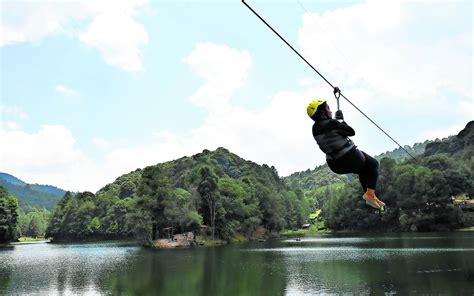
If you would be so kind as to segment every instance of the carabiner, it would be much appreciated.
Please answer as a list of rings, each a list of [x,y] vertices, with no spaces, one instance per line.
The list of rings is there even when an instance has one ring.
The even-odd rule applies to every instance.
[[[335,97],[337,101],[337,110],[340,110],[339,100],[341,93],[340,89],[336,86],[333,91]]]
[[[341,93],[340,89],[336,86],[336,88],[335,86],[333,92],[336,98],[336,99],[340,99],[339,98],[341,94]]]

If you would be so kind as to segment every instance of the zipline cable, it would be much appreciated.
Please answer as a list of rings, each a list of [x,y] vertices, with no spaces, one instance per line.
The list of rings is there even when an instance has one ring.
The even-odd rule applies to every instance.
[[[293,46],[289,43],[269,24],[250,6],[243,0],[242,3],[251,11],[273,32],[290,48],[312,69],[334,90],[337,88],[331,84],[320,72],[301,55]],[[338,93],[349,103],[381,131],[395,143],[411,157],[417,162],[419,160],[409,152],[384,130],[367,115],[360,109],[354,104],[343,94],[342,94],[339,89]]]

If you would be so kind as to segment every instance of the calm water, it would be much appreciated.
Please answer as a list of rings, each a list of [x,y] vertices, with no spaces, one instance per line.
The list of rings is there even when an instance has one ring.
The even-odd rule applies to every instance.
[[[293,239],[284,239],[258,243],[237,244],[210,248],[166,250],[150,250],[126,243],[52,244],[18,245],[11,249],[0,249],[0,294],[28,295],[37,294],[46,295],[71,294],[141,295],[304,295],[344,293],[365,294],[419,294],[474,295],[474,233],[443,233],[439,234],[345,235],[323,235],[307,237],[298,242]]]

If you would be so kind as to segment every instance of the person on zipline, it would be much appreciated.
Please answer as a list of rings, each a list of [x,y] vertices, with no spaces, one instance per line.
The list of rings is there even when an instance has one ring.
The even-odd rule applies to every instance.
[[[378,161],[364,152],[357,149],[353,142],[348,138],[355,135],[355,130],[345,123],[332,118],[332,112],[326,101],[316,100],[307,105],[307,114],[314,122],[312,129],[313,136],[320,148],[326,155],[327,164],[332,171],[337,174],[346,174],[351,173],[358,174],[360,182],[364,190],[363,198],[369,206],[379,209],[384,207],[385,203],[378,199],[375,192],[378,176],[379,165]],[[336,118],[344,120],[342,113],[339,109],[336,113]]]

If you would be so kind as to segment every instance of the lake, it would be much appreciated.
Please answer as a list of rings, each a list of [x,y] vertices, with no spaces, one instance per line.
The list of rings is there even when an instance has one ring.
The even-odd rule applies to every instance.
[[[36,294],[45,295],[68,294],[139,295],[304,295],[352,293],[356,294],[397,295],[419,294],[474,295],[474,233],[470,232],[446,233],[382,234],[332,234],[307,236],[298,241],[294,239],[276,239],[265,242],[254,242],[204,248],[161,250],[151,250],[126,242],[86,243],[82,244],[35,244],[17,245],[12,248],[0,249],[0,294],[29,295]]]

